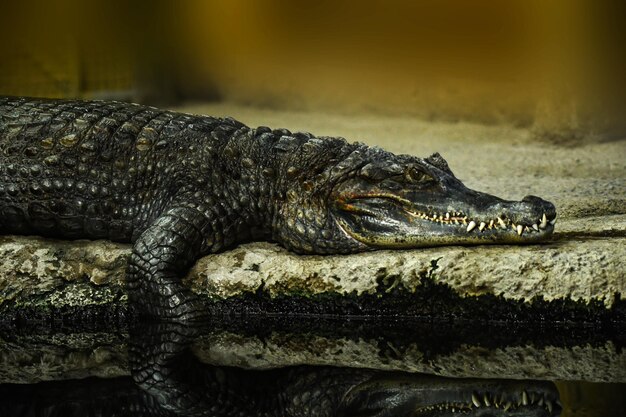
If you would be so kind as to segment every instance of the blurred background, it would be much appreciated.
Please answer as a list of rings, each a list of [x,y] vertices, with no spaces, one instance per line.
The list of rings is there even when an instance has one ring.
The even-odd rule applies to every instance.
[[[219,101],[278,109],[414,116],[424,120],[462,121],[530,127],[536,136],[551,139],[573,136],[606,140],[624,137],[625,93],[624,3],[575,0],[485,0],[465,1],[339,0],[293,1],[275,0],[103,1],[62,0],[45,2],[4,2],[0,15],[0,95],[118,99],[169,106],[191,101]]]

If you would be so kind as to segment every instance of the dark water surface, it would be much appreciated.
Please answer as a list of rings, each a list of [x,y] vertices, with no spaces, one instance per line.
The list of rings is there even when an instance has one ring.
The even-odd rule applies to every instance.
[[[399,321],[387,322],[330,321],[316,318],[318,331],[302,331],[316,326],[303,319],[296,324],[278,326],[276,320],[239,318],[244,324],[222,327],[225,321],[195,325],[151,323],[116,329],[11,329],[0,333],[0,417],[37,416],[319,416],[538,416],[626,416],[626,370],[621,336],[599,340],[584,332],[536,328],[537,339],[531,340],[513,326],[477,329],[484,337],[477,339],[470,323],[418,324]],[[540,344],[541,331],[552,334],[549,343]],[[512,337],[498,340],[500,333],[509,333]]]

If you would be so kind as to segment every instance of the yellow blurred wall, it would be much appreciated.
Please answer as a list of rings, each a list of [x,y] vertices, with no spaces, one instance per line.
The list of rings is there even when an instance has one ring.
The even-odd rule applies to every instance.
[[[163,43],[154,33],[158,19],[160,1],[154,1],[150,8],[142,2],[58,0],[48,1],[3,2],[0,11],[0,94],[50,97],[129,98],[136,96],[138,88],[142,85],[142,79],[149,75],[146,70],[147,64],[151,62],[153,47]]]
[[[197,0],[188,3],[181,17],[184,60],[193,71],[189,72],[184,88],[191,93],[209,79],[224,97],[232,100],[286,108],[325,109],[332,111],[372,111],[451,120],[506,121],[554,131],[601,128],[591,114],[606,111],[600,104],[620,86],[624,73],[606,71],[616,66],[604,46],[620,41],[603,36],[604,14],[611,15],[604,4],[574,0],[533,1],[517,0],[512,1],[482,0],[473,1],[325,0],[310,2],[223,0],[208,2]]]
[[[351,112],[371,111],[438,119],[513,123],[535,127],[537,131],[571,134],[602,130],[622,114],[624,61],[620,38],[620,4],[577,0],[477,0],[473,1],[347,0],[286,1],[282,0],[89,1],[66,0],[39,4],[12,2],[0,17],[1,36],[0,93],[58,96],[95,96],[125,92],[138,98],[165,96],[197,99],[218,98],[237,102],[283,108]]]

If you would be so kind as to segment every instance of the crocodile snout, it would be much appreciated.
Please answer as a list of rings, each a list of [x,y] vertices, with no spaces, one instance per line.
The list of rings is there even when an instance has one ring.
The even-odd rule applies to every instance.
[[[556,208],[552,203],[542,199],[539,197],[531,195],[523,197],[522,202],[528,205],[528,210],[533,213],[541,216],[545,215],[548,221],[553,221],[556,217]]]

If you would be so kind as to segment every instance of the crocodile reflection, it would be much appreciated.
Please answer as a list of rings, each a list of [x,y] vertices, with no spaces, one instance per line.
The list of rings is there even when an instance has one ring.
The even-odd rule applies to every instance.
[[[245,370],[240,368],[210,366],[199,361],[191,351],[191,345],[203,331],[201,326],[177,323],[146,323],[131,330],[130,360],[133,379],[150,399],[150,404],[161,408],[164,413],[181,416],[248,416],[252,417],[287,416],[299,417],[352,416],[384,417],[473,416],[520,416],[543,417],[560,416],[561,408],[557,389],[551,382],[474,379],[456,379],[405,373],[352,368],[309,366],[300,366],[268,370]]]

